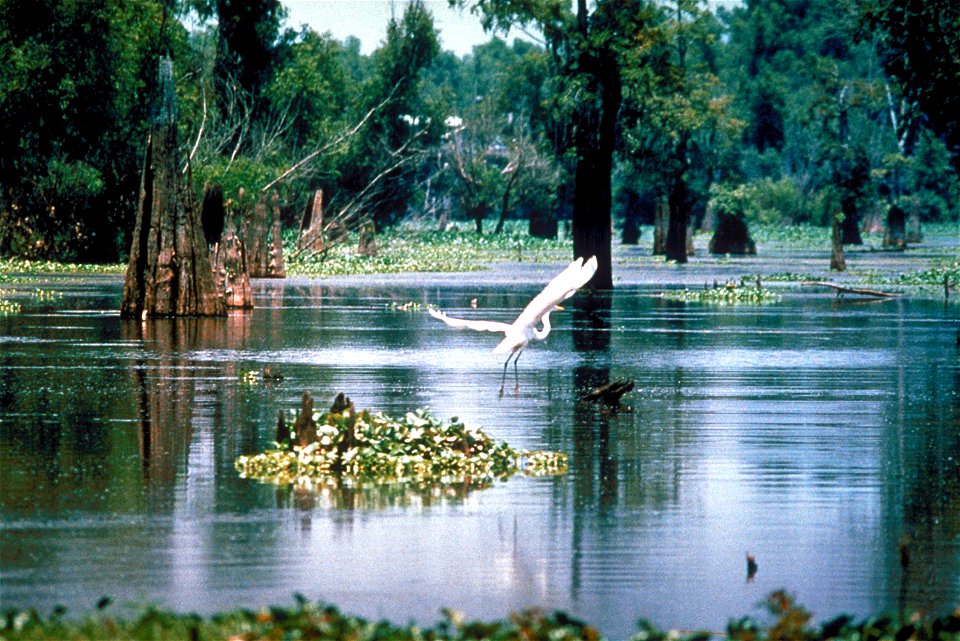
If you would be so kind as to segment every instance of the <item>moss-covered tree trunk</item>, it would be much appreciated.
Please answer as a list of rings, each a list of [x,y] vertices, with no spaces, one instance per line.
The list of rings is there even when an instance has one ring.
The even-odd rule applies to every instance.
[[[121,317],[140,318],[171,316],[225,316],[224,302],[214,283],[209,254],[199,214],[194,204],[188,176],[186,184],[181,184],[180,156],[177,138],[177,113],[173,81],[172,60],[165,58],[160,60],[159,81],[160,97],[146,151],[134,234],[121,302]]]
[[[669,223],[669,208],[665,197],[661,196],[657,198],[654,221],[653,255],[666,255],[666,241]]]
[[[839,216],[834,216],[832,224],[832,239],[831,243],[832,247],[830,266],[831,271],[845,271],[846,267],[842,241],[842,224]]]

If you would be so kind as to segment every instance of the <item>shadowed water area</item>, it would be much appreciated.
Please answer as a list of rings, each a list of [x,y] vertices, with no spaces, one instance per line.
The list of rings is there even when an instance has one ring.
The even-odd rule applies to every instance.
[[[0,317],[0,599],[3,607],[66,605],[72,612],[88,612],[99,597],[197,612],[290,603],[295,591],[365,617],[434,623],[442,606],[462,610],[470,618],[494,619],[530,606],[563,609],[583,617],[614,638],[628,637],[638,616],[663,627],[722,629],[730,617],[761,614],[756,604],[775,589],[786,588],[821,621],[844,611],[858,616],[905,607],[944,611],[960,603],[960,373],[957,304],[910,298],[871,303],[789,290],[776,305],[723,307],[659,300],[652,285],[622,284],[597,311],[555,312],[553,333],[519,358],[520,393],[498,397],[503,358],[490,353],[497,336],[450,329],[420,311],[391,310],[390,303],[433,303],[456,315],[510,321],[556,269],[546,265],[495,285],[484,285],[485,274],[320,281],[255,282],[256,309],[221,320],[120,321],[120,278],[60,279],[39,286],[63,292],[55,300],[23,300],[23,313]],[[293,409],[308,388],[323,408],[341,390],[361,407],[397,416],[424,405],[440,418],[456,416],[517,447],[565,451],[571,458],[567,475],[539,478],[519,476],[485,489],[460,485],[421,492],[363,488],[304,492],[238,478],[233,460],[270,446],[278,410]],[[614,379],[635,379],[637,389],[624,399],[632,411],[611,412],[576,400],[585,390]],[[244,381],[243,373],[268,366],[281,370],[283,381]],[[902,568],[897,544],[906,533],[912,538],[908,568]],[[745,557],[749,551],[760,567],[749,581]]]

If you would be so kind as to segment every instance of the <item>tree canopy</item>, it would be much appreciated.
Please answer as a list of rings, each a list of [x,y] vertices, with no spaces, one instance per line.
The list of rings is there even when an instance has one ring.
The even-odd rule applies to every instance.
[[[684,262],[687,228],[709,224],[711,195],[739,190],[747,222],[828,224],[842,219],[847,233],[882,224],[891,207],[921,221],[957,220],[960,146],[957,117],[960,11],[948,2],[849,0],[751,0],[718,8],[696,0],[577,0],[452,0],[490,29],[492,38],[462,58],[443,50],[428,5],[416,0],[399,7],[378,48],[367,55],[354,37],[341,42],[321,29],[287,27],[279,0],[114,0],[94,2],[6,0],[0,9],[0,255],[117,261],[128,250],[160,54],[174,60],[183,164],[190,162],[194,191],[217,182],[228,199],[277,190],[285,225],[294,227],[316,191],[323,190],[325,207],[349,227],[370,221],[382,228],[409,217],[446,222],[462,219],[477,233],[497,232],[511,218],[525,218],[532,233],[556,235],[559,221],[570,220],[575,253],[600,257],[597,288],[613,284],[610,245],[621,221],[652,223],[657,209],[668,212],[667,258]],[[524,28],[535,39],[507,42],[496,37],[511,26]]]

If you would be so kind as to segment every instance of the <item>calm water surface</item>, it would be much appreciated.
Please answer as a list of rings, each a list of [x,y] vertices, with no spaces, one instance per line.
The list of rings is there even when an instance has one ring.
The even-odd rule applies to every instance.
[[[841,612],[863,615],[904,606],[938,611],[960,604],[960,372],[957,307],[920,299],[869,303],[795,294],[766,307],[721,307],[665,302],[643,287],[619,287],[604,311],[554,313],[554,333],[520,358],[520,392],[498,398],[502,359],[490,353],[495,336],[451,330],[422,313],[390,310],[390,302],[429,301],[460,314],[510,320],[540,286],[515,283],[505,290],[422,278],[412,286],[337,286],[308,281],[256,282],[256,310],[222,320],[137,323],[119,320],[119,279],[57,281],[62,297],[49,302],[22,295],[24,313],[0,318],[0,602],[5,606],[66,607],[87,613],[102,594],[121,604],[153,603],[187,612],[292,603],[295,591],[367,617],[435,623],[441,607],[459,608],[470,617],[497,618],[525,607],[560,608],[582,616],[616,639],[627,637],[640,616],[662,627],[722,629],[730,617],[763,614],[757,605],[771,591],[785,587],[821,621]],[[269,445],[278,409],[293,409],[307,388],[324,404],[342,389],[360,406],[396,415],[426,405],[439,417],[457,416],[516,446],[569,452],[570,473],[554,478],[515,478],[482,491],[462,487],[419,495],[369,489],[315,494],[282,490],[238,478],[233,459]],[[611,413],[576,400],[586,388],[622,377],[637,381],[626,411]],[[242,373],[271,365],[286,375],[281,382],[244,383]],[[910,569],[901,570],[897,543],[905,533],[912,537]],[[755,554],[760,570],[747,581],[745,553]]]

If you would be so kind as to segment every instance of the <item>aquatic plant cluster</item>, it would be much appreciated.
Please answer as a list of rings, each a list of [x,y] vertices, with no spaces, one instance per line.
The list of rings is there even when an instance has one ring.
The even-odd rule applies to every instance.
[[[315,483],[335,478],[341,481],[363,482],[367,481],[408,483],[477,481],[503,479],[520,472],[530,475],[560,474],[566,471],[567,457],[564,453],[513,449],[505,443],[498,443],[479,428],[468,426],[454,417],[446,425],[422,408],[398,418],[362,411],[355,413],[314,413],[317,439],[302,445],[297,443],[297,434],[291,435],[292,443],[277,443],[275,447],[256,455],[239,457],[234,464],[241,476],[272,484]]]
[[[751,305],[775,303],[781,300],[781,295],[763,287],[741,284],[728,283],[721,286],[706,287],[701,290],[669,290],[662,293],[663,298],[688,302],[695,302],[719,305],[731,305],[744,304]]]
[[[154,608],[147,609],[137,617],[126,619],[101,613],[77,621],[69,620],[61,608],[45,618],[33,610],[5,610],[0,619],[0,641],[94,641],[199,640],[249,641],[275,639],[311,639],[334,641],[606,641],[598,629],[562,612],[523,611],[497,621],[469,621],[460,612],[445,609],[441,620],[429,628],[413,624],[401,626],[383,620],[375,622],[343,613],[334,606],[310,601],[296,594],[296,606],[288,608],[273,607],[257,611],[239,610],[204,618],[194,614],[183,615]],[[820,626],[809,625],[810,615],[780,591],[770,596],[768,607],[776,616],[772,625],[764,627],[751,618],[732,620],[724,633],[663,631],[643,619],[637,622],[637,631],[626,641],[702,641],[725,636],[733,641],[882,641],[900,639],[915,641],[957,641],[960,637],[960,612],[933,618],[872,617],[859,622],[848,616],[840,616]],[[777,613],[775,603],[787,606]]]
[[[126,268],[125,264],[117,263],[105,264],[69,263],[46,260],[33,260],[10,257],[2,257],[0,261],[0,274],[6,273],[7,275],[18,274],[60,274],[64,273],[81,274],[122,274]]]
[[[287,261],[288,272],[293,274],[334,275],[415,272],[450,272],[483,270],[488,263],[521,260],[531,262],[558,261],[567,260],[572,250],[572,242],[539,239],[529,235],[513,220],[502,234],[478,234],[454,229],[442,231],[428,230],[412,225],[401,225],[377,236],[378,253],[373,256],[363,256],[357,250],[358,243],[352,238],[325,253],[306,258],[291,259]],[[288,235],[285,254],[292,256],[295,238]]]
[[[22,308],[20,303],[12,301],[7,298],[12,292],[7,290],[0,289],[0,316],[4,315],[17,314],[21,312]]]

